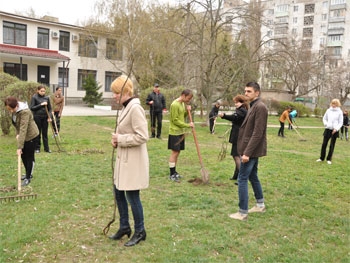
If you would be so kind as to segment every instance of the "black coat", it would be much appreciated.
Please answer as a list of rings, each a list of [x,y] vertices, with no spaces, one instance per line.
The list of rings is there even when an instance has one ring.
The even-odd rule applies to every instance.
[[[47,112],[45,106],[42,106],[41,103],[43,102],[47,102],[47,109],[51,119],[52,115],[51,112],[52,110],[50,100],[48,96],[42,96],[38,94],[34,94],[31,100],[30,106],[30,110],[31,110],[34,116],[47,117]]]
[[[146,100],[146,104],[150,106],[150,111],[155,112],[162,112],[164,108],[165,110],[166,108],[166,103],[165,98],[163,94],[159,93],[157,93],[153,92],[149,94]],[[150,101],[153,101],[153,104],[149,104]]]
[[[239,129],[244,120],[248,110],[241,106],[242,107],[237,108],[235,112],[231,115],[228,115],[224,114],[222,118],[228,120],[232,122],[232,127],[230,135],[229,142],[233,144],[237,144]]]

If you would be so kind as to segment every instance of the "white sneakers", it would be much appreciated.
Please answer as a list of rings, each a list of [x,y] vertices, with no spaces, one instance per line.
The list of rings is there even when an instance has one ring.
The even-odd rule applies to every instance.
[[[230,218],[242,221],[246,221],[248,217],[248,214],[244,214],[239,212],[232,214],[229,215]],[[266,207],[265,206],[261,206],[255,205],[254,207],[248,210],[248,213],[264,213],[266,211]]]
[[[327,164],[331,165],[333,163],[329,160],[327,160]],[[317,158],[316,162],[322,162],[324,160],[318,159]]]
[[[265,206],[261,206],[261,207],[257,205],[254,206],[254,207],[248,210],[248,213],[262,213],[266,211],[266,207]]]
[[[243,221],[246,221],[248,217],[248,214],[243,214],[239,212],[232,214],[229,215],[230,218]]]

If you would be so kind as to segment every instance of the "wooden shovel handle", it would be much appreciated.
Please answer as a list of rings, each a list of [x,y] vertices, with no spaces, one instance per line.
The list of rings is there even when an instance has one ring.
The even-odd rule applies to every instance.
[[[198,142],[195,129],[196,128],[192,127],[192,131],[196,147],[197,152],[201,166],[203,167],[202,159],[200,151]],[[191,110],[187,109],[190,121],[190,122],[194,122],[192,120],[192,116],[190,111]]]

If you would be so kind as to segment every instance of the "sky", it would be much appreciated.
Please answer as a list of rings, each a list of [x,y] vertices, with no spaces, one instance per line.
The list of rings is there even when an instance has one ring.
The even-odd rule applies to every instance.
[[[94,14],[94,5],[97,0],[85,0],[81,1],[77,0],[7,0],[9,1],[2,0],[0,4],[0,10],[4,12],[27,15],[31,7],[34,11],[36,16],[41,17],[45,15],[53,16],[59,18],[59,22],[69,24],[77,24],[76,21],[83,21],[87,19]]]

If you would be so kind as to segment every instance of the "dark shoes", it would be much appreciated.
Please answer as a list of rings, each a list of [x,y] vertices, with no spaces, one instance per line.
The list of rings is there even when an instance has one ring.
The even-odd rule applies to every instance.
[[[131,234],[131,228],[129,227],[130,228],[119,229],[116,234],[113,234],[115,235],[109,237],[110,239],[115,240],[119,240],[125,235],[127,235],[129,238]]]
[[[128,247],[133,246],[137,244],[142,240],[146,240],[146,231],[144,230],[140,232],[135,232],[133,236],[129,241],[124,244],[124,246]]]
[[[26,179],[26,175],[24,175],[21,177],[21,181],[22,180]],[[32,179],[33,178],[33,174],[32,176],[31,174],[29,179]]]
[[[44,150],[46,151],[44,152],[51,153],[51,150],[49,149],[48,150]]]
[[[24,179],[21,185],[22,186],[26,186],[30,184],[30,179]]]

